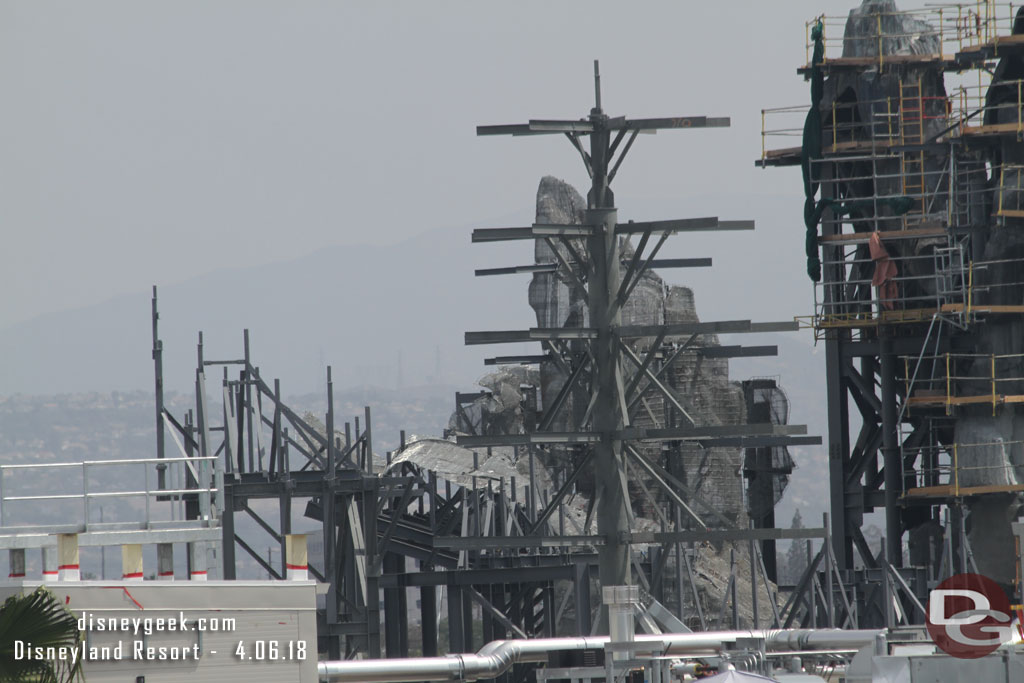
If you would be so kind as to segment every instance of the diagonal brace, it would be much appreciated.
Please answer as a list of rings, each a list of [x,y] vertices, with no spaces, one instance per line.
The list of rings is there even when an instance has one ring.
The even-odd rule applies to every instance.
[[[559,412],[590,361],[589,354],[579,363],[570,376],[569,376],[551,405],[545,413],[538,427],[537,431],[542,432],[547,430]]]
[[[538,517],[529,530],[528,535],[533,535],[544,525],[561,503],[576,481],[584,470],[590,463],[593,458],[594,451],[591,448],[585,455],[574,470],[566,479],[553,498]]]
[[[640,368],[640,372],[648,377],[652,385],[656,387],[672,404],[691,425],[695,426],[695,422],[676,396],[674,392],[664,385],[658,378],[637,356],[629,346],[620,339],[619,342],[621,348],[628,357]]]

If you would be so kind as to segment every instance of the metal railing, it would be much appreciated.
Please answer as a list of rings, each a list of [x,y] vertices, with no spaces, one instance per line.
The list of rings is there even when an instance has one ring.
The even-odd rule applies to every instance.
[[[963,328],[982,314],[1024,313],[1024,305],[991,303],[1017,297],[1010,288],[1024,288],[1024,258],[969,261],[966,257],[967,242],[962,241],[947,247],[937,248],[930,254],[904,256],[891,254],[890,259],[897,267],[897,274],[891,281],[895,283],[896,297],[884,297],[872,284],[875,265],[866,250],[853,244],[842,246],[842,259],[823,260],[823,279],[814,286],[815,310],[811,325],[819,329],[839,327],[860,328],[884,324],[928,322],[935,314]],[[842,279],[835,279],[836,266],[842,267]],[[1016,380],[1009,376],[1001,378],[997,375],[996,382]],[[1015,355],[995,355],[996,359],[1011,359]]]
[[[190,523],[194,526],[214,526],[222,508],[222,500],[217,483],[221,479],[213,470],[218,467],[216,456],[198,457],[147,458],[7,465],[0,465],[0,529],[49,526],[45,524],[12,524],[12,504],[58,505],[75,500],[81,505],[81,525],[86,532],[91,527],[112,526],[124,527],[124,522],[99,521],[94,514],[93,504],[103,501],[144,498],[144,517],[132,521],[133,528],[151,528],[188,525],[184,509],[186,497],[196,497],[201,518]],[[135,483],[124,471],[100,481],[95,475],[95,471],[115,467],[142,469],[142,488],[120,488]],[[27,489],[53,490],[52,481],[43,481],[42,476],[55,474],[71,489],[70,493],[21,494]],[[169,503],[170,520],[157,520],[153,504],[158,500]],[[166,488],[156,488],[156,469],[166,467]],[[24,477],[35,474],[40,479],[35,486]],[[34,514],[38,517],[39,513],[36,506]],[[20,493],[12,496],[12,490]]]
[[[943,95],[924,95],[916,81],[913,87],[914,94],[910,94],[910,87],[904,88],[901,80],[899,95],[873,100],[859,100],[854,102],[832,101],[822,112],[822,150],[828,153],[921,143],[930,130],[940,131],[952,125],[950,117],[955,110],[950,97]],[[761,109],[762,160],[767,159],[770,140],[778,138],[801,138],[809,104]]]
[[[1024,134],[1024,79],[991,81],[991,78],[982,77],[979,69],[979,79],[977,84],[962,84],[956,88],[951,97],[952,110],[950,116],[952,121],[959,122],[959,131],[961,135],[983,130],[988,126],[999,126],[998,130]]]
[[[822,224],[837,223],[850,224],[855,230],[872,232],[876,230],[914,229],[927,222],[956,225],[958,220],[958,208],[970,205],[972,187],[965,178],[957,178],[960,182],[951,186],[948,158],[944,165],[938,165],[932,159],[901,153],[877,153],[868,155],[846,155],[839,159],[827,158],[811,162],[812,179],[823,186],[825,195],[843,196],[848,185],[862,181],[874,188],[874,195],[847,198],[874,202],[873,210],[835,215],[831,218],[823,217]],[[899,215],[887,209],[887,203],[909,201],[909,207]],[[965,170],[957,172],[971,174],[975,171]]]
[[[999,183],[998,198],[996,204],[996,215],[1005,217],[1024,218],[1024,165],[1010,164],[1002,164],[999,170]]]
[[[1011,462],[1010,453],[1024,449],[1024,441],[995,441],[982,443],[972,443],[932,444],[909,449],[903,448],[904,461],[916,461],[918,465],[907,483],[909,488],[949,487],[955,496],[959,496],[963,490],[981,486],[1014,486],[1019,484],[1016,468]]]
[[[926,54],[944,58],[975,45],[998,41],[1000,35],[1011,33],[1016,8],[1013,3],[999,3],[992,0],[978,0],[974,2],[951,3],[889,13],[873,13],[862,18],[867,22],[872,21],[872,32],[856,37],[846,37],[846,28],[849,16],[820,15],[805,22],[805,50],[807,67],[811,65],[814,44],[812,30],[818,22],[822,23],[826,62],[841,57],[846,46],[856,42],[857,51],[876,60],[879,66],[884,66],[887,59],[891,60],[893,52],[916,41],[931,48]],[[901,33],[888,30],[893,24],[893,18],[898,18],[905,23],[914,23],[916,29]]]
[[[950,303],[965,303],[969,296],[970,274],[947,272],[951,264],[962,263],[962,244],[935,250],[932,254],[910,255],[890,254],[889,259],[896,267],[896,274],[890,281],[894,289],[887,292],[873,284],[876,264],[863,244],[839,247],[842,258],[822,259],[824,279],[814,285],[815,327],[862,326],[866,323],[891,322],[921,322]],[[841,280],[833,277],[838,268],[842,275]]]
[[[905,387],[909,397],[907,405],[944,405],[947,414],[951,414],[955,405],[991,405],[993,416],[998,406],[1008,403],[1024,403],[1024,354],[995,354],[945,353],[945,354],[903,357]],[[913,378],[911,367],[918,362],[928,364],[932,369],[930,376]]]

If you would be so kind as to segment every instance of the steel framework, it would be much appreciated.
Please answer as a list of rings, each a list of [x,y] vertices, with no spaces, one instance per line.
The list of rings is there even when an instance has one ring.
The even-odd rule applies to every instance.
[[[809,272],[815,258],[820,261],[820,281],[816,282],[816,311],[807,324],[825,344],[832,550],[847,582],[865,596],[859,624],[923,623],[922,599],[940,579],[978,567],[968,539],[966,511],[991,496],[1012,497],[1022,490],[1012,469],[978,464],[989,444],[963,437],[965,426],[980,419],[1012,419],[1019,390],[1015,328],[1024,309],[1020,304],[1019,252],[1012,235],[1017,215],[1019,175],[1011,160],[1019,155],[1024,107],[1016,74],[1022,61],[1020,22],[1013,9],[982,2],[976,7],[934,7],[906,12],[874,12],[863,21],[878,28],[855,36],[848,22],[839,56],[836,32],[828,36],[829,17],[808,21],[808,64],[801,69],[819,100],[808,107],[762,110],[763,136],[804,135],[803,146],[763,151],[758,166],[803,165],[811,217],[821,226],[808,225]],[[880,554],[872,551],[862,530],[867,512],[884,510],[885,538]],[[791,115],[807,116],[803,130],[777,121]],[[978,485],[961,487],[960,481],[972,475]],[[978,482],[1002,476],[1008,481]]]
[[[564,135],[580,155],[591,181],[583,224],[540,225],[518,228],[480,229],[473,231],[474,243],[513,240],[545,240],[558,260],[546,264],[478,271],[478,275],[535,272],[542,268],[557,272],[586,294],[587,316],[586,326],[495,332],[466,332],[467,345],[532,341],[541,342],[549,353],[540,360],[559,364],[567,378],[551,405],[545,406],[536,430],[521,434],[459,435],[458,443],[469,447],[516,446],[532,449],[571,445],[579,452],[577,469],[585,465],[594,474],[594,500],[599,546],[599,576],[602,587],[632,584],[630,543],[639,542],[631,527],[632,515],[627,484],[630,468],[654,484],[676,509],[702,528],[723,521],[712,506],[705,505],[699,514],[686,486],[639,451],[640,442],[678,443],[695,441],[702,446],[760,446],[821,442],[813,437],[799,437],[806,427],[774,424],[714,425],[697,424],[681,397],[658,376],[672,361],[665,361],[663,340],[686,334],[691,341],[699,334],[761,332],[796,329],[796,323],[756,323],[737,321],[652,325],[622,325],[621,311],[644,273],[651,267],[706,265],[694,259],[655,261],[657,253],[670,235],[697,230],[752,230],[753,221],[721,221],[715,217],[619,224],[611,183],[640,131],[729,126],[729,119],[702,116],[652,119],[610,118],[602,108],[599,70],[595,61],[595,104],[587,118],[574,121],[532,120],[526,124],[477,127],[478,135]],[[671,426],[642,427],[636,423],[637,401],[649,390],[667,402],[675,419]],[[587,400],[585,411],[574,411],[569,432],[550,430],[576,386]],[[633,235],[640,239],[628,263],[620,262],[620,247]],[[655,338],[645,354],[635,350],[638,339]],[[493,358],[492,363],[538,360],[536,358]],[[682,532],[679,513],[672,522],[678,534]],[[670,350],[676,355],[690,342]],[[583,146],[582,137],[589,137],[589,150]],[[657,240],[647,253],[651,237]]]

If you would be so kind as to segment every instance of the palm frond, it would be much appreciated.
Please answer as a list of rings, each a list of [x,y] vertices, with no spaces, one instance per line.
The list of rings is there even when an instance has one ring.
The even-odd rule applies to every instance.
[[[80,648],[81,637],[75,616],[45,587],[39,587],[30,594],[10,596],[0,608],[0,683],[66,683],[76,680],[82,680],[81,659],[76,659],[72,665],[71,659],[50,661],[24,657],[19,660],[15,658],[15,641],[21,641],[28,647]]]

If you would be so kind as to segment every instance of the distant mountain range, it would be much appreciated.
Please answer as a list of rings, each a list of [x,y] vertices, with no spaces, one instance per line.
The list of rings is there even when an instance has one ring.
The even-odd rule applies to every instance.
[[[285,390],[301,394],[325,388],[325,367],[331,364],[336,387],[349,387],[367,384],[390,387],[430,382],[456,385],[473,382],[483,371],[483,351],[463,346],[463,330],[536,325],[525,299],[526,281],[491,278],[473,279],[473,268],[532,261],[532,245],[518,242],[496,254],[494,248],[471,248],[468,230],[435,230],[392,246],[340,246],[323,248],[296,260],[214,272],[159,289],[160,333],[163,340],[166,386],[190,391],[194,376],[197,331],[203,330],[206,359],[242,357],[242,329],[249,328],[254,362],[270,377],[281,377]],[[0,330],[0,394],[130,390],[153,386],[149,288],[85,308],[45,315]]]

